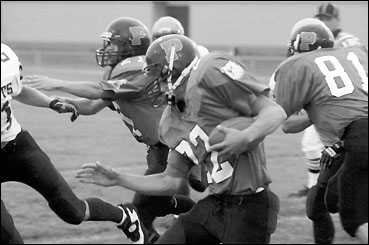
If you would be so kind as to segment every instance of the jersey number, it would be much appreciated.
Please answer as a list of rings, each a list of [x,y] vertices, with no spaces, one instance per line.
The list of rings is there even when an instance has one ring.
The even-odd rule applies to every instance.
[[[336,57],[332,56],[325,56],[321,57],[315,58],[315,62],[324,76],[329,88],[332,95],[338,97],[352,93],[354,90],[354,86],[352,81],[346,72],[345,72],[343,67]],[[360,77],[362,82],[362,86],[364,91],[368,92],[368,78],[365,70],[356,54],[353,52],[349,52],[347,56],[347,60],[351,62],[357,71]],[[340,77],[343,82],[343,86],[339,87],[335,79],[335,78]],[[330,62],[330,63],[334,68],[334,70],[329,70],[327,66],[326,62]]]
[[[213,166],[210,173],[211,178],[209,182],[214,181],[215,183],[219,183],[231,177],[233,172],[233,168],[231,164],[227,161],[220,163],[218,161],[218,152],[212,151],[210,159]],[[190,133],[190,142],[194,147],[198,147],[198,139],[203,140],[205,147],[205,149],[208,153],[209,145],[208,141],[209,137],[198,125],[196,125]],[[186,154],[195,164],[199,164],[198,160],[193,152],[189,142],[182,140],[179,145],[174,149],[181,154]]]

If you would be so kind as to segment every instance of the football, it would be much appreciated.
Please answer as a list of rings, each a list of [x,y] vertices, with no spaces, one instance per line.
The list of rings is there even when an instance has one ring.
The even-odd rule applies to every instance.
[[[222,122],[219,125],[230,128],[236,129],[241,131],[247,128],[254,122],[254,118],[242,117],[235,117]],[[221,142],[224,140],[225,134],[217,129],[218,128],[214,128],[214,130],[210,133],[209,138],[209,144],[210,146]],[[265,136],[256,140],[249,145],[251,147],[246,151],[251,151],[256,149],[260,143],[264,140]]]

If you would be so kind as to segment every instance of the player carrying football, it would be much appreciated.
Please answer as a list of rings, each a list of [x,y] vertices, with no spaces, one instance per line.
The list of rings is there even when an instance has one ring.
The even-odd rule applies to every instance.
[[[209,195],[200,201],[187,214],[182,214],[157,243],[217,243],[269,243],[271,234],[275,230],[279,203],[277,196],[270,190],[269,185],[271,181],[266,169],[266,160],[262,143],[254,151],[247,151],[248,144],[274,131],[286,117],[282,109],[267,97],[268,89],[256,81],[241,62],[223,52],[213,52],[198,60],[198,54],[192,40],[182,35],[173,35],[161,37],[152,43],[147,52],[145,73],[151,78],[152,84],[166,90],[169,105],[164,112],[160,124],[160,139],[171,148],[168,159],[168,166],[164,173],[147,176],[139,176],[126,173],[119,173],[105,165],[92,163],[84,164],[76,175],[81,181],[106,186],[117,185],[137,191],[154,195],[171,195],[177,191],[182,182],[186,180],[191,167],[195,164],[204,165],[208,171]],[[236,134],[247,135],[248,141],[242,143],[238,152],[233,152],[228,157],[220,156],[217,152],[209,150],[209,135],[222,121],[241,116],[257,119],[248,128],[241,132],[236,129],[228,129]]]

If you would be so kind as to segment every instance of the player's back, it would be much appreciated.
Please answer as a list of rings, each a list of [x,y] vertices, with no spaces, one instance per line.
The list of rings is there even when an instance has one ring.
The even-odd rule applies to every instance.
[[[288,115],[303,108],[308,112],[310,118],[320,133],[325,144],[333,144],[332,140],[340,140],[336,137],[341,137],[344,129],[350,122],[367,116],[368,88],[367,74],[368,60],[368,56],[367,49],[363,46],[350,46],[352,47],[322,49],[306,53],[293,56],[281,64],[278,68],[275,76],[276,84],[276,95],[278,103],[282,103],[282,107],[285,108]],[[292,89],[297,92],[288,98],[283,98],[281,88],[278,92],[278,83],[286,83],[282,89]]]

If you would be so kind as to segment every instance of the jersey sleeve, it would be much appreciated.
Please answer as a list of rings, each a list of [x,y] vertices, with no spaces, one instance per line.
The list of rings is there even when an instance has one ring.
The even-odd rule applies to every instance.
[[[210,65],[203,77],[204,85],[208,87],[207,90],[212,92],[216,97],[229,107],[245,115],[250,115],[252,105],[259,94],[266,94],[269,92],[269,88],[257,81],[257,79],[248,71],[246,67],[236,60],[225,59],[219,60],[214,65]]]
[[[169,154],[168,155],[168,164],[166,169],[165,172],[168,176],[175,177],[183,178],[187,178],[191,167],[192,167],[194,163],[192,162],[184,156],[174,150],[170,150]]]
[[[307,101],[309,101],[309,91],[311,90],[311,86],[313,86],[313,72],[309,69],[313,68],[306,63],[304,59],[299,59],[303,62],[287,62],[282,64],[277,70],[275,74],[275,86],[274,90],[275,100],[285,111],[288,117],[289,116],[301,110],[305,106],[307,106]]]
[[[147,78],[142,71],[142,69],[144,62],[143,58],[140,56],[125,59],[120,63],[115,66],[112,71],[107,71],[106,75],[104,76],[104,80],[100,82],[100,86],[101,86],[103,90],[110,91],[114,92],[115,96],[114,96],[113,100],[120,98],[122,98],[126,100],[130,100],[141,96],[144,88],[147,82]]]

